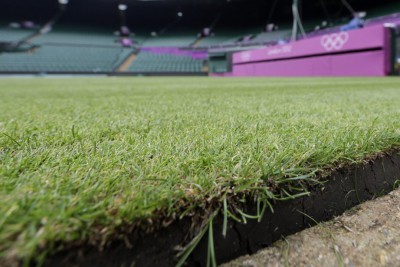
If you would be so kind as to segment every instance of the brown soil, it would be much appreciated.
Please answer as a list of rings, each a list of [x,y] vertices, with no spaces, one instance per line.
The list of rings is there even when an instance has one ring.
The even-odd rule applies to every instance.
[[[221,266],[226,267],[292,266],[400,266],[400,188],[388,195],[365,203],[355,207],[329,222],[321,223],[316,226],[290,236],[251,256],[245,256]]]

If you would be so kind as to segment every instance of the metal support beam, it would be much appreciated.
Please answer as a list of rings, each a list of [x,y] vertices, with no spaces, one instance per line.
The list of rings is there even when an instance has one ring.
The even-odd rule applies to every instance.
[[[299,13],[299,0],[293,0],[292,8],[293,18],[292,38],[293,41],[297,40],[298,32],[299,29],[301,33],[304,39],[305,37],[306,39],[306,34],[303,26],[301,20]]]

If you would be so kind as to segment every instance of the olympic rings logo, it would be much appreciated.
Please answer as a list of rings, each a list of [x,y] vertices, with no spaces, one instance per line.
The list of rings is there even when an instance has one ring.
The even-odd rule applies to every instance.
[[[321,40],[321,44],[323,48],[327,51],[339,50],[343,48],[344,45],[348,42],[349,38],[349,34],[346,32],[339,32],[341,33],[336,33],[322,36]]]

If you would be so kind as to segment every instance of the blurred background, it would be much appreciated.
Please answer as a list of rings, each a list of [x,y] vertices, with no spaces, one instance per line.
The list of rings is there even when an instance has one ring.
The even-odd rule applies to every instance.
[[[62,0],[1,0],[0,5],[0,73],[89,73],[160,74],[175,73],[195,75],[207,75],[211,72],[210,57],[216,53],[224,53],[224,71],[228,71],[230,67],[229,59],[234,52],[261,48],[286,43],[310,36],[321,34],[327,29],[332,29],[347,26],[346,30],[364,27],[375,20],[395,16],[400,10],[400,2],[393,0],[374,1],[369,0],[202,0]],[[297,13],[294,15],[294,5]]]

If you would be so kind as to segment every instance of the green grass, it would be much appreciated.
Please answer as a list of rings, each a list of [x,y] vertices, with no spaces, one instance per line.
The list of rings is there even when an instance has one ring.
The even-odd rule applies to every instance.
[[[208,208],[206,204],[215,201],[222,204],[227,192],[280,192],[283,199],[288,196],[278,190],[296,182],[293,178],[308,179],[316,171],[343,163],[358,162],[368,156],[400,145],[400,79],[272,79],[144,78],[93,78],[77,79],[1,79],[0,85],[0,259],[39,257],[37,250],[50,251],[57,240],[67,242],[91,239],[99,243],[110,238],[121,225],[139,223],[149,218],[189,216],[194,209]]]

